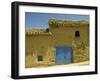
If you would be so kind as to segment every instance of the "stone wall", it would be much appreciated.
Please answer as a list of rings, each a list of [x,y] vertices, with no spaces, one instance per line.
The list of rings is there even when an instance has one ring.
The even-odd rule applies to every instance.
[[[30,59],[26,59],[26,67],[29,67],[27,68],[32,67],[35,66],[33,67],[39,66],[37,67],[41,66],[39,67],[43,66],[41,67],[46,66],[50,66],[55,64],[55,52],[56,52],[55,48],[51,47],[47,47],[43,48],[40,48],[40,51],[39,49],[35,50],[33,50],[33,54],[31,56],[29,55],[25,56]],[[38,56],[42,56],[43,57],[43,61],[38,61],[37,58]],[[30,60],[31,60],[31,61],[30,62]],[[30,65],[30,63],[31,63],[31,64]]]
[[[86,42],[82,41],[81,38],[78,38],[74,39],[72,43],[73,47],[73,63],[84,62],[85,61],[89,61],[89,47]]]
[[[56,22],[53,22],[49,23],[49,26],[55,26],[54,24],[57,23],[56,25],[58,27],[49,27],[49,32],[45,32],[45,30],[41,29],[43,30],[34,30],[34,29],[29,31],[28,33],[26,29],[25,42],[26,59],[26,67],[31,67],[35,66],[33,67],[40,66],[48,66],[55,65],[55,59],[56,49],[53,47],[61,45],[69,46],[72,46],[73,50],[73,63],[83,62],[84,61],[88,61],[89,59],[89,25],[87,23],[80,25],[76,23],[72,23],[72,24],[67,21],[66,20],[65,24],[64,25],[60,24],[55,21]],[[79,38],[75,38],[75,31],[79,31],[80,32],[80,36]],[[43,56],[43,61],[39,62],[37,60],[37,56],[40,56],[38,55]],[[66,22],[68,23],[67,25]]]

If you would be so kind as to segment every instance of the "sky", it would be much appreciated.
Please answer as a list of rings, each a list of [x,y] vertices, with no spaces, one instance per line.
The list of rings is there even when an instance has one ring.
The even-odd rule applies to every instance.
[[[89,15],[82,15],[68,14],[60,14],[56,13],[58,14],[54,13],[39,13],[29,12],[25,12],[25,28],[28,29],[32,28],[39,29],[44,29],[48,28],[48,20],[52,18],[52,19],[63,20],[85,20],[89,21]]]

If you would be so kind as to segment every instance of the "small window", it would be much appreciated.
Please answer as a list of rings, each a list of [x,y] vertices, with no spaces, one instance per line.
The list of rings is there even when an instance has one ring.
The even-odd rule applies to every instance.
[[[46,30],[46,32],[49,32],[50,31],[48,27]]]
[[[38,56],[37,59],[39,61],[43,61],[43,56]]]
[[[75,33],[75,37],[80,37],[80,35],[79,31],[76,31]]]

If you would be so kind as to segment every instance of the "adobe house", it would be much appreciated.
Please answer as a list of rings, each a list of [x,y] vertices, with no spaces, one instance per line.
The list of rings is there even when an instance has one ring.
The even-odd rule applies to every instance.
[[[45,66],[49,66],[63,64],[67,64],[76,63],[80,62],[89,61],[89,25],[88,21],[77,21],[65,20],[61,20],[49,19],[48,24],[49,27],[46,29],[36,29],[26,30],[26,38],[25,45],[26,51],[26,67]]]

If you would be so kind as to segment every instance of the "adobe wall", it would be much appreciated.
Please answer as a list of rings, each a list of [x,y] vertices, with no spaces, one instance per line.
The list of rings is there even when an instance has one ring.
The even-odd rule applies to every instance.
[[[55,54],[56,51],[52,51],[52,49],[56,49],[53,47],[62,45],[71,46],[72,46],[73,50],[73,63],[76,63],[85,61],[89,60],[89,25],[87,24],[84,25],[80,25],[80,26],[75,25],[71,26],[72,25],[67,25],[66,27],[62,26],[56,27],[50,27],[49,25],[49,33],[52,33],[50,34],[46,34],[48,33],[42,34],[38,34],[26,35],[25,42],[26,55],[31,55],[30,56],[29,58],[29,56],[25,59],[27,60],[30,59],[29,62],[28,64],[27,62],[26,60],[27,67],[28,66],[43,66],[54,65],[55,63],[55,56],[56,52]],[[41,53],[44,59],[44,61],[40,63],[36,61],[37,55],[41,55]],[[75,32],[78,31],[79,31],[80,35],[79,39],[78,40],[75,36]],[[47,53],[48,51],[48,50],[43,51],[45,52],[38,50],[42,48],[47,49],[49,47],[49,52],[51,53]],[[85,47],[83,46],[84,47],[80,46],[83,44],[81,43],[85,43]],[[34,56],[33,54],[34,51]],[[76,46],[78,47],[75,47]]]

